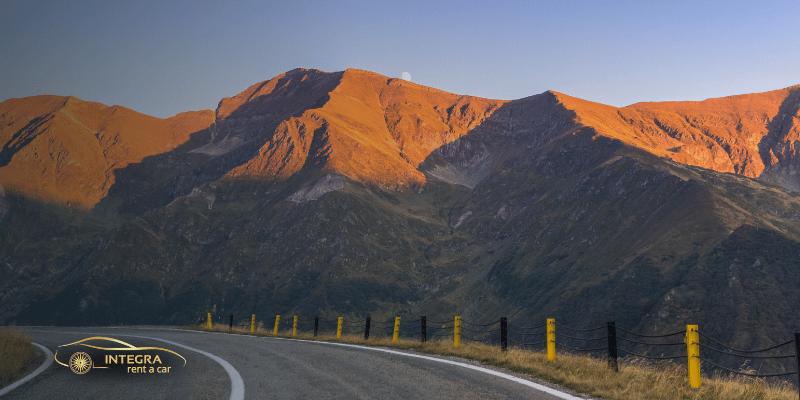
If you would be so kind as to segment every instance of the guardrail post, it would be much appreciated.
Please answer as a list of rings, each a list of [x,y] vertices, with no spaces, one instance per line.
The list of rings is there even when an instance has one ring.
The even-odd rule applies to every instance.
[[[314,320],[314,327],[313,336],[316,337],[318,336],[319,326],[319,318],[317,315]]]
[[[547,357],[547,361],[552,361],[556,360],[556,322],[555,318],[548,318],[546,321],[546,341]]]
[[[426,316],[421,316],[420,319],[420,329],[421,329],[420,333],[421,343],[426,343],[427,339],[427,320]]]
[[[229,332],[232,332],[234,316],[233,314],[230,314],[229,319]]]
[[[607,337],[608,363],[608,367],[616,372],[620,371],[619,370],[618,365],[618,352],[617,347],[616,328],[615,323],[615,321],[607,322]]]
[[[370,334],[371,322],[371,316],[368,315],[366,318],[365,322],[364,339],[365,341],[369,339]]]
[[[343,316],[338,316],[337,319],[336,338],[339,339],[341,338],[342,334],[342,333],[344,318]]]
[[[292,329],[292,337],[296,337],[297,335],[297,330],[299,318],[299,316],[295,314],[294,316],[293,314]]]
[[[501,317],[500,322],[500,335],[501,351],[507,351],[508,347],[508,326],[507,317]]]
[[[255,314],[251,314],[250,325],[250,334],[254,334],[255,333],[256,325],[256,316]]]
[[[686,338],[688,367],[688,379],[690,387],[695,389],[701,387],[700,355],[700,349],[699,326],[695,324],[690,324],[686,326]]]
[[[455,315],[454,317],[453,336],[453,347],[456,348],[460,348],[461,340],[461,316],[459,315]]]
[[[273,329],[273,336],[278,336],[280,324],[281,317],[280,314],[276,314],[275,317]]]
[[[212,329],[212,317],[211,312],[207,312],[207,316],[206,327],[209,331],[210,330]]]
[[[393,344],[397,344],[399,337],[400,325],[401,317],[397,315],[394,319],[394,324],[391,343]]]
[[[800,398],[800,333],[796,332],[794,340],[795,344],[796,358],[797,363],[798,381],[798,398]]]

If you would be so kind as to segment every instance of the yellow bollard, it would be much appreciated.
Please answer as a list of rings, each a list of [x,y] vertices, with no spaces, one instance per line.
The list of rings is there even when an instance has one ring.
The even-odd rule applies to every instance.
[[[397,344],[399,338],[400,324],[401,319],[400,316],[396,316],[394,320],[394,324],[392,338],[391,343],[393,344]]]
[[[255,333],[256,325],[256,318],[255,314],[251,314],[250,325],[250,334],[254,334]]]
[[[456,348],[460,348],[461,340],[461,317],[460,315],[456,315],[454,316],[453,339],[453,347]]]
[[[336,338],[339,339],[340,339],[342,335],[342,331],[344,318],[343,316],[338,316],[337,319]]]
[[[212,317],[211,312],[208,312],[207,315],[206,328],[209,330],[213,329],[212,328]]]
[[[275,317],[273,331],[273,336],[278,336],[279,330],[279,326],[281,317],[280,314],[276,314]]]
[[[292,337],[296,337],[297,333],[297,329],[299,317],[298,315],[293,315],[292,328]]]
[[[701,384],[700,357],[700,345],[699,326],[695,324],[691,324],[686,326],[686,337],[688,368],[688,377],[690,388],[700,388]]]
[[[546,337],[547,359],[549,361],[554,361],[556,358],[556,336],[555,338],[556,330],[556,323],[555,318],[548,318],[546,321]]]

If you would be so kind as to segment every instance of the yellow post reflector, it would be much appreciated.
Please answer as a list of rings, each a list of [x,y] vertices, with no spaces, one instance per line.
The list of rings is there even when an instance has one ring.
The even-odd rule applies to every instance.
[[[546,321],[546,337],[547,361],[554,361],[556,358],[556,323],[555,318],[548,318]]]
[[[276,314],[275,317],[273,331],[273,336],[278,336],[279,330],[279,326],[281,317],[280,314]]]
[[[207,312],[207,316],[206,327],[209,331],[210,330],[212,329],[212,316],[211,312]]]
[[[297,333],[297,329],[299,317],[298,315],[293,315],[292,328],[292,337],[296,337]]]
[[[250,333],[253,334],[255,333],[256,325],[256,316],[255,314],[251,314],[250,325]]]
[[[337,319],[336,338],[339,339],[341,338],[342,334],[343,325],[344,317],[342,316],[338,316]]]
[[[455,315],[454,317],[453,336],[453,347],[456,348],[460,348],[461,340],[461,316],[459,315]]]
[[[400,324],[401,319],[400,316],[396,316],[394,320],[394,324],[392,338],[391,342],[392,344],[396,344],[397,343],[399,338]]]
[[[700,345],[699,326],[695,324],[689,324],[686,328],[686,338],[688,365],[688,377],[690,388],[700,388],[701,384],[700,357]]]

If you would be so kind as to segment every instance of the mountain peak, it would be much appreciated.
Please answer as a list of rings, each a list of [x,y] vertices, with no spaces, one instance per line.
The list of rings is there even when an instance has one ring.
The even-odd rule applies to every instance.
[[[300,83],[310,80],[320,83],[321,86],[330,86],[331,82],[337,79],[342,73],[330,73],[314,69],[298,68],[279,74],[267,80],[255,83],[236,95],[221,99],[216,110],[216,119],[222,119],[227,118],[235,111],[246,104],[251,102],[261,97],[267,97],[275,99],[282,98],[288,101],[297,101],[293,97],[306,97],[303,93],[299,93],[295,91]],[[311,89],[307,87],[304,89]]]
[[[423,184],[426,179],[418,167],[430,153],[439,147],[462,136],[482,122],[498,105],[499,101],[457,95],[405,81],[393,79],[374,72],[352,68],[336,73],[314,73],[300,77],[289,77],[282,75],[255,85],[235,97],[235,104],[238,109],[244,109],[244,100],[251,102],[258,98],[265,104],[281,97],[283,90],[295,97],[302,93],[304,102],[311,105],[281,122],[255,158],[234,169],[229,175],[238,177],[251,176],[285,178],[306,167],[313,166],[325,172],[338,174],[359,182],[395,189]],[[251,109],[256,114],[266,110],[262,105]],[[227,115],[231,115],[232,107],[228,107]],[[297,89],[300,85],[306,87],[302,91]]]

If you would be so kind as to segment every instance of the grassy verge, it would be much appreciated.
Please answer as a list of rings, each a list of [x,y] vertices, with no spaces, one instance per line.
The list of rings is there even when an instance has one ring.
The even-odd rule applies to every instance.
[[[36,358],[36,351],[32,345],[30,339],[18,331],[8,328],[0,328],[0,387],[3,387],[11,383],[23,375],[29,368]]]
[[[409,349],[437,355],[459,357],[533,376],[560,385],[580,393],[609,400],[638,400],[642,399],[659,400],[685,399],[710,400],[796,400],[798,396],[796,389],[788,383],[777,383],[755,378],[714,376],[710,377],[704,376],[701,389],[688,388],[685,365],[671,362],[644,362],[637,360],[621,360],[619,373],[609,370],[604,359],[566,353],[559,353],[556,362],[547,362],[542,352],[512,348],[505,352],[494,346],[471,342],[463,343],[460,349],[453,349],[450,341],[431,341],[423,345],[416,341],[401,340],[395,345],[390,345],[387,338],[371,338],[368,342],[357,336],[346,336],[338,340],[332,336],[313,337],[305,333],[299,334],[297,338]],[[213,330],[223,332],[229,332],[227,325],[217,325]],[[271,336],[271,331],[257,330],[256,336]],[[235,333],[249,334],[249,330],[233,328]],[[205,329],[196,325],[193,329]]]

